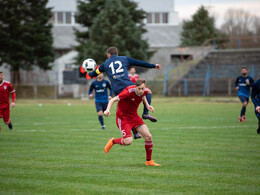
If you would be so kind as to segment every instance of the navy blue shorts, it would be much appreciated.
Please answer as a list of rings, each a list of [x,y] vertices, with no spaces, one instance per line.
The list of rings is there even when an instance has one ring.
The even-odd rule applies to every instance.
[[[96,110],[97,112],[102,111],[104,112],[106,110],[108,103],[109,102],[103,103],[99,102],[95,102],[96,108]]]
[[[241,102],[244,103],[242,102],[247,102],[248,103],[249,102],[249,98],[248,98],[244,96],[238,96]]]
[[[260,124],[260,113],[259,113],[255,111],[255,114],[258,119],[258,124]]]

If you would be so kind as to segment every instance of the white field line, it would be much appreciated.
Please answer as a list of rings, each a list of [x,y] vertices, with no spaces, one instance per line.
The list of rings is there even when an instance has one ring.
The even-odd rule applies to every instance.
[[[226,128],[240,128],[255,127],[252,125],[243,126],[237,125],[232,125],[230,126],[209,126],[205,127],[207,126],[201,127],[202,126],[187,127],[173,127],[175,126],[169,127],[164,127],[160,128],[163,130],[174,129],[211,129]],[[154,128],[149,128],[152,129]]]
[[[37,129],[32,129],[30,130],[17,130],[20,132],[47,132],[45,131],[50,132],[61,131],[61,129],[53,130],[47,130],[41,129],[35,130]],[[70,129],[68,130],[77,131],[87,131],[85,132],[90,131],[102,131],[99,129]]]
[[[50,123],[47,122],[45,123],[33,123],[29,125],[33,125],[37,126],[42,125],[55,125],[68,124],[72,124],[68,122],[48,122]],[[15,123],[15,126],[25,126],[29,124],[23,123]],[[87,121],[87,123],[100,123],[97,121]]]

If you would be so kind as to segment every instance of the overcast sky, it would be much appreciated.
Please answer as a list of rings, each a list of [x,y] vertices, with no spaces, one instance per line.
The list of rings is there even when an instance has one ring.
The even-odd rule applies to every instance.
[[[213,16],[215,16],[216,22],[216,27],[220,27],[224,20],[224,14],[229,8],[242,9],[249,11],[252,15],[256,15],[260,17],[260,0],[175,0],[175,9],[178,13],[179,15],[179,19],[180,23],[183,19],[191,19],[191,17],[198,9],[201,5],[208,6],[210,6],[210,11]]]

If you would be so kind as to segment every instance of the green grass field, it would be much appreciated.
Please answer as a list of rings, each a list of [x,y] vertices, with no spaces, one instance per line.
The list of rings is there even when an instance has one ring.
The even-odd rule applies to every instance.
[[[252,102],[247,109],[247,122],[239,124],[237,119],[240,109],[240,104],[236,98],[174,98],[153,98],[153,105],[156,109],[154,115],[160,120],[156,123],[146,122],[153,136],[153,160],[163,165],[159,167],[145,167],[145,152],[143,139],[134,140],[132,146],[125,146],[115,145],[107,155],[103,150],[109,137],[121,137],[115,122],[115,106],[110,117],[105,119],[106,131],[101,131],[99,123],[97,118],[93,101],[71,101],[72,106],[67,105],[69,100],[47,101],[41,101],[17,100],[17,106],[10,112],[14,127],[13,131],[9,131],[1,119],[2,130],[0,137],[0,194],[260,194],[260,135],[256,135],[257,120],[254,114]],[[41,102],[43,107],[37,106]]]

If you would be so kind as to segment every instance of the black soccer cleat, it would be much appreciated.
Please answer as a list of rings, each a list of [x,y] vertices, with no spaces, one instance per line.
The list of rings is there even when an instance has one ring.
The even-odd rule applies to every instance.
[[[9,130],[12,130],[13,127],[11,122],[9,125],[8,123]]]
[[[138,132],[133,132],[134,136],[134,139],[137,139],[142,138],[142,134],[141,136]]]
[[[142,118],[146,120],[147,119],[151,121],[152,122],[157,122],[157,119],[154,117],[148,114],[144,114],[143,113]]]
[[[260,134],[260,128],[257,129],[257,134]]]
[[[103,125],[101,129],[104,130],[105,130],[105,125]]]

